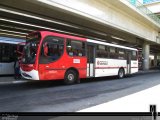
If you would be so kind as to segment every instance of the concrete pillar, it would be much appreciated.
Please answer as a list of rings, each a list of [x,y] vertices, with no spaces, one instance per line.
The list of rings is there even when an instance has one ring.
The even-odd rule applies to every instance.
[[[157,67],[160,67],[160,54],[158,54],[157,57]]]
[[[143,70],[149,70],[149,61],[150,49],[150,45],[149,44],[145,42],[143,45],[142,51],[143,57]]]
[[[157,67],[157,54],[154,54],[154,67]]]

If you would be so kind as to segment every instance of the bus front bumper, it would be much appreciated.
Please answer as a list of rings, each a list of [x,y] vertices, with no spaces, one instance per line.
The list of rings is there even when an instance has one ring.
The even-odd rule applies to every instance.
[[[23,78],[33,80],[39,80],[39,76],[38,71],[34,70],[32,70],[28,72],[24,71],[20,68],[21,74]]]

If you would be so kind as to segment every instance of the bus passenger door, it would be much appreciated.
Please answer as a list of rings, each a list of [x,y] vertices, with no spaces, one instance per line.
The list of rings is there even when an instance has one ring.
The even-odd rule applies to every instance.
[[[131,51],[127,51],[127,74],[131,74]]]
[[[93,77],[94,75],[94,46],[92,45],[87,45],[87,77]]]

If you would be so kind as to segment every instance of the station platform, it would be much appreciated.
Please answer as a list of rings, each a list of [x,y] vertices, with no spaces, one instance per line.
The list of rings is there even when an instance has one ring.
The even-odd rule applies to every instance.
[[[109,102],[98,105],[85,109],[78,111],[79,112],[150,112],[150,105],[156,105],[157,109],[157,113],[158,112],[160,111],[160,96],[159,98],[160,85],[158,85],[153,87],[136,93],[120,98],[117,99]]]

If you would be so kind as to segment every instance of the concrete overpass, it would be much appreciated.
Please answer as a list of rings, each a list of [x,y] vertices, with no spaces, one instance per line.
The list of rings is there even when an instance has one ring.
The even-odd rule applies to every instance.
[[[160,1],[155,1],[157,2],[153,2],[145,4],[145,5],[150,11],[154,13],[160,18]]]
[[[150,15],[145,14],[142,6],[138,2],[133,4],[128,1],[130,0],[67,0],[33,0],[6,0],[0,3],[0,29],[0,35],[3,36],[17,37],[24,38],[26,34],[34,30],[44,30],[57,31],[91,38],[94,37],[105,40],[109,42],[114,42],[128,46],[137,47],[142,47],[144,56],[144,68],[145,70],[149,69],[149,53],[151,52],[155,54],[156,57],[160,50],[160,19],[155,19]]]

